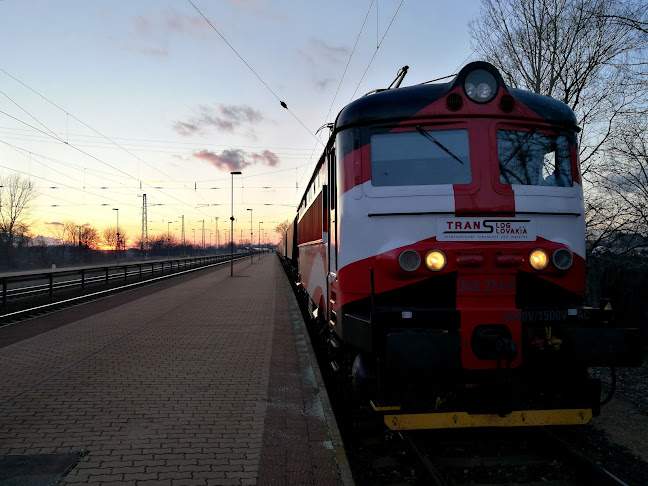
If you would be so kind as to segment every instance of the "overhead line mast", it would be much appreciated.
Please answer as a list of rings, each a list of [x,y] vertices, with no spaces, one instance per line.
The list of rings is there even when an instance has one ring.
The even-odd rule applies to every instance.
[[[141,257],[144,261],[148,255],[148,226],[147,205],[147,201],[146,194],[143,194],[142,219],[142,224],[141,247]]]

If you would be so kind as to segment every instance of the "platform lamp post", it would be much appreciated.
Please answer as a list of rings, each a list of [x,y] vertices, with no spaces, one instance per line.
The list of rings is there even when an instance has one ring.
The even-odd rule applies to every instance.
[[[117,256],[118,261],[119,259],[119,235],[120,237],[119,230],[119,208],[111,208],[116,211],[117,218],[116,237],[116,241],[115,248]]]
[[[233,228],[235,217],[234,219],[233,201],[234,197],[233,196],[233,181],[234,175],[240,175],[243,173],[239,171],[232,171],[231,174],[231,215],[230,219],[231,221],[230,240],[231,266],[231,275],[233,278]]]
[[[250,211],[250,218],[251,216],[250,223],[251,227],[250,238],[250,249],[251,263],[253,263],[253,218],[252,220],[253,213],[253,209],[248,208],[247,210]]]
[[[168,222],[167,235],[167,239],[168,259],[170,259],[170,224],[175,223],[174,221],[170,221]]]
[[[258,234],[259,244],[259,261],[261,258],[261,252],[262,254],[261,247],[261,224],[264,222],[260,221],[259,222],[259,230]]]

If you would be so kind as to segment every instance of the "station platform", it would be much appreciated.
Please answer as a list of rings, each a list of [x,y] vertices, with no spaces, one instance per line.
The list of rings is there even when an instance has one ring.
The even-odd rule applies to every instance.
[[[275,254],[236,262],[232,278],[229,263],[190,275],[179,277],[0,329],[0,485],[78,484],[201,485],[353,485],[345,453],[301,315],[285,275]]]

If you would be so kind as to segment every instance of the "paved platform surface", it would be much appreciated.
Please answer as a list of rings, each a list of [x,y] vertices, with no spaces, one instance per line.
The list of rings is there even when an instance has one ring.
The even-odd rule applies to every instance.
[[[36,336],[0,329],[0,455],[80,453],[81,458],[60,484],[213,485],[300,485],[353,484],[338,431],[298,309],[276,255],[266,255],[260,260],[238,262],[234,268],[235,276],[231,278],[229,265],[165,283],[157,293],[147,287],[32,321]],[[37,321],[57,321],[49,326]]]

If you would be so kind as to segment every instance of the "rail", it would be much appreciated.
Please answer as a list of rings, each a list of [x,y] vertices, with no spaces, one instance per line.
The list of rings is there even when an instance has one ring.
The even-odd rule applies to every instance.
[[[540,481],[568,486],[577,486],[594,484],[604,486],[628,486],[627,484],[573,446],[568,444],[546,428],[535,427],[530,430],[516,430],[498,431],[497,438],[493,438],[493,430],[464,430],[459,438],[456,429],[451,436],[437,434],[431,435],[419,432],[417,436],[409,432],[400,431],[398,435],[418,460],[428,476],[428,484],[435,486],[447,486],[454,483],[457,477],[462,477],[462,482],[468,483],[478,477],[487,477],[498,484],[513,482],[519,485],[535,485]],[[477,441],[486,444],[479,447],[473,446]],[[455,456],[445,452],[454,450],[459,454]],[[437,450],[437,454],[431,453],[431,449]]]
[[[83,293],[89,288],[102,284],[106,287],[135,279],[142,283],[161,276],[168,276],[185,270],[201,268],[230,261],[231,254],[206,256],[117,263],[103,265],[40,270],[22,272],[0,273],[1,296],[0,301],[0,320],[20,313],[23,307],[20,301],[29,301],[33,304],[33,299],[45,299],[51,304],[57,303],[56,294],[60,295],[63,290]],[[234,259],[247,258],[248,255],[234,255]]]

